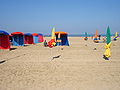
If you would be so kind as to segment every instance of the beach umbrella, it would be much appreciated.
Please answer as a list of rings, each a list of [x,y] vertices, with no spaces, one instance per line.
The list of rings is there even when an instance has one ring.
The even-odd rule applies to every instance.
[[[52,57],[51,61],[53,59],[52,54],[52,47],[55,46],[56,42],[55,44],[55,28],[53,28],[52,31],[51,39],[48,43],[48,45],[50,48],[50,59]]]
[[[110,29],[108,25],[106,36],[106,42],[108,45],[111,41],[111,38]]]
[[[118,40],[118,32],[117,33],[116,31],[115,36],[113,40],[115,41]]]
[[[56,42],[55,44],[55,28],[53,28],[52,31],[51,39],[48,43],[48,45],[51,49],[54,45],[55,47]]]
[[[94,37],[97,38],[98,38],[98,31],[97,29]]]
[[[106,60],[109,60],[109,58],[111,55],[110,49],[111,43],[111,38],[110,29],[108,25],[106,36],[106,41],[105,50],[106,48],[104,55],[103,56],[105,57],[102,57]]]
[[[85,37],[87,37],[87,32],[85,32]]]
[[[58,37],[56,41],[58,47],[59,46],[61,47],[57,49],[59,50],[58,51],[61,57],[60,51],[63,50],[63,47],[61,43],[61,35],[62,34],[58,33]]]
[[[55,28],[53,28],[52,31],[51,39],[55,39]]]
[[[58,34],[58,38],[57,41],[59,47],[61,44],[60,33]]]
[[[88,37],[87,32],[85,32],[85,36],[84,40],[88,40],[87,35]]]
[[[65,46],[69,46],[68,35],[69,34],[63,31],[57,31],[59,32],[55,32],[56,38],[56,46],[59,46],[58,49],[59,56],[63,55],[62,54],[62,49],[63,51]]]
[[[118,37],[118,32],[116,32],[115,35],[115,37]]]
[[[98,40],[98,30],[96,30],[96,33],[95,33],[93,41],[96,43],[100,42]]]

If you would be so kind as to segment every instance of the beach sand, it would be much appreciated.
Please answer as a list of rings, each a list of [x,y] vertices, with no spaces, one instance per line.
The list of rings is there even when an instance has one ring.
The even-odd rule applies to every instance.
[[[0,90],[120,90],[120,39],[117,40],[119,41],[112,41],[111,51],[112,55],[109,60],[105,60],[103,59],[103,55],[105,50],[104,47],[105,43],[97,43],[97,44],[92,41],[90,37],[88,41],[84,41],[82,37],[69,37],[69,41],[70,45],[69,47],[65,46],[61,47],[55,47],[51,48],[43,46],[43,43],[39,43],[35,45],[24,46],[18,47],[12,46],[12,50],[10,51],[0,51],[0,86]],[[54,58],[52,61],[52,57],[60,55],[62,55],[58,58]],[[44,38],[48,41],[49,40],[50,40],[49,36]],[[98,50],[94,50],[95,47]],[[5,61],[6,62],[1,62],[1,61]],[[63,48],[63,50],[60,49]]]

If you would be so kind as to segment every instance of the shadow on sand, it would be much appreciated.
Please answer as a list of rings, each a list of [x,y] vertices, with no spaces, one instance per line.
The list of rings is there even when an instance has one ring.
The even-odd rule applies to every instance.
[[[10,51],[17,49],[18,48],[10,48]]]
[[[4,63],[6,61],[4,60],[2,61],[0,61],[0,64]]]
[[[24,47],[30,46],[28,45],[24,45]]]

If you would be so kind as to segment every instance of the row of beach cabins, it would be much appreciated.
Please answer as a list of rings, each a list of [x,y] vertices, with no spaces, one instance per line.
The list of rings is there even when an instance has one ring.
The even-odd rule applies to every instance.
[[[45,47],[48,46],[52,48],[54,46],[69,46],[68,35],[66,32],[61,31],[55,32],[55,28],[53,28],[52,31],[51,40],[47,43],[45,39],[44,41],[43,34],[39,33],[31,33],[33,34],[29,33],[15,32],[13,32],[10,34],[3,30],[0,30],[0,49],[10,49],[11,44],[13,46],[24,46],[30,44],[34,44],[44,42],[44,45]]]
[[[10,49],[10,47],[11,45],[16,46],[23,46],[29,44],[34,44],[39,43],[44,41],[43,36],[43,34],[39,33],[31,33],[33,34],[29,33],[15,32],[13,32],[10,34],[3,30],[0,30],[0,49]]]

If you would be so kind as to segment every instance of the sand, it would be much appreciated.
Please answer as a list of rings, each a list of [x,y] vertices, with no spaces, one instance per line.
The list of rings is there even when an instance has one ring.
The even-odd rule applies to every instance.
[[[0,51],[0,61],[7,60],[4,62],[0,63],[0,90],[120,90],[120,39],[117,41],[112,41],[111,51],[112,55],[110,59],[111,60],[104,60],[102,57],[105,50],[104,47],[105,43],[101,43],[95,44],[91,39],[90,37],[88,41],[84,41],[83,38],[79,37],[69,37],[70,46],[68,47],[56,47],[52,48],[44,47],[42,42],[35,45],[33,45],[18,47],[12,46],[13,50],[9,51]],[[62,55],[58,58],[54,58],[52,61],[52,57],[60,55]],[[44,38],[48,41],[50,38],[46,37]],[[94,48],[98,48],[95,51]],[[60,49],[63,48],[63,50]]]

